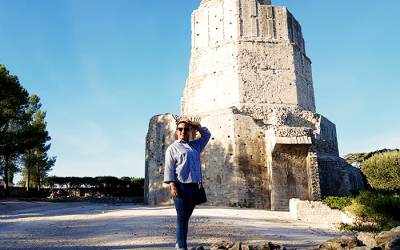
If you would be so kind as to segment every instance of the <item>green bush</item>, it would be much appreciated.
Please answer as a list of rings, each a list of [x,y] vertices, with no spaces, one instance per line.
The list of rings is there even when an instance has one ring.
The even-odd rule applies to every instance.
[[[395,221],[400,221],[400,197],[386,196],[378,199],[371,205],[371,214],[377,218],[383,218],[387,220],[388,222]]]
[[[400,190],[400,152],[396,150],[394,151],[389,151],[373,155],[372,157],[366,160],[361,163],[361,170],[363,174],[367,177],[368,182],[372,188],[384,190]]]
[[[379,194],[378,191],[372,190],[363,190],[365,191],[361,191],[354,199],[352,203],[355,204],[363,205],[369,207],[373,204],[375,200],[379,198]]]
[[[392,197],[394,193],[381,190],[364,190],[359,193],[352,201],[352,202],[351,206],[347,207],[345,210],[363,219],[374,218],[374,219],[379,218],[378,214],[375,213],[371,210],[374,205],[375,204],[383,198],[386,197]]]
[[[340,197],[328,196],[322,201],[327,204],[331,207],[338,207],[339,209],[343,209],[344,207],[349,206],[352,204],[349,198],[347,197]]]
[[[341,227],[344,229],[352,228],[353,230],[364,231],[372,231],[374,232],[391,230],[389,229],[400,225],[400,197],[396,197],[392,191],[382,190],[364,190],[350,202],[353,203],[343,209],[346,210],[360,218],[362,223],[355,225],[345,225]],[[370,222],[366,224],[365,222]]]
[[[353,204],[344,208],[344,210],[349,212],[354,215],[362,219],[363,220],[365,220],[371,217],[371,212],[369,207],[367,206],[355,203],[353,203]]]

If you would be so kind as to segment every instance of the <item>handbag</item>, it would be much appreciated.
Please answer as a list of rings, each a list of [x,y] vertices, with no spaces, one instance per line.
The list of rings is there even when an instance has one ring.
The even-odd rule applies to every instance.
[[[207,201],[207,199],[204,187],[203,188],[202,179],[199,186],[199,192],[198,196],[197,205],[204,203],[208,202]]]

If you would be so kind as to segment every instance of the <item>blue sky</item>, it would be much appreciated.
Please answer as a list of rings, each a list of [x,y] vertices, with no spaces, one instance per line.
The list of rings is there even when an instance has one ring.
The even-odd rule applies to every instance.
[[[61,1],[44,0],[0,0],[0,64],[6,65],[11,74],[18,76],[22,85],[32,94],[38,94],[47,113],[48,130],[52,138],[50,155],[57,156],[57,162],[51,174],[61,176],[97,176],[102,175],[144,177],[145,143],[148,122],[153,115],[168,113],[180,114],[180,100],[188,73],[191,45],[190,14],[200,5],[200,0],[149,1],[143,0],[68,0]],[[400,40],[400,1],[342,0],[331,1],[311,0],[272,0],[273,5],[286,6],[301,24],[305,39],[307,56],[311,58],[317,111],[336,124],[341,156],[353,152],[367,152],[385,148],[400,148],[400,126],[399,93],[400,51],[397,44]]]

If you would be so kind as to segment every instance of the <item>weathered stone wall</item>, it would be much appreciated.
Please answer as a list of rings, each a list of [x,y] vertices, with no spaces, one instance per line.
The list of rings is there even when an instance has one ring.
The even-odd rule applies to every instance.
[[[175,138],[175,132],[176,126],[174,118],[171,114],[166,114],[162,115],[158,115],[151,118],[146,139],[146,155],[145,178],[145,184],[144,203],[150,205],[161,205],[174,204],[169,190],[169,185],[163,183],[165,158],[165,152],[168,146],[174,142]]]
[[[306,144],[277,144],[272,155],[273,159],[272,180],[273,184],[272,188],[274,191],[273,200],[271,201],[274,205],[273,210],[287,210],[290,198],[296,197],[305,200],[309,200],[310,196],[308,187],[309,171],[307,167],[307,161],[308,149],[310,145]]]
[[[202,125],[208,127],[213,135],[202,156],[203,166],[203,178],[209,200],[208,204],[226,206],[238,206],[262,208],[277,210],[288,210],[290,198],[298,198],[308,200],[319,200],[323,197],[331,195],[351,195],[350,190],[358,190],[363,188],[361,176],[358,169],[354,168],[338,156],[336,133],[334,124],[322,116],[313,112],[287,108],[251,109],[247,108],[241,109],[231,108],[196,114],[196,118],[201,118]],[[175,119],[170,113],[153,117],[150,122],[147,139],[146,160],[146,180],[145,203],[153,205],[158,204],[172,204],[168,185],[162,183],[166,148],[175,140]],[[180,116],[180,121],[191,116]]]
[[[26,187],[17,187],[13,186],[15,187],[8,187],[8,191],[9,193],[8,197],[17,198],[39,197],[44,197],[49,195],[49,191],[46,189],[41,189],[39,192],[37,189],[33,188],[31,188],[28,196],[28,193],[26,189]],[[3,186],[0,186],[0,198],[5,198],[5,190]]]
[[[290,105],[308,110],[315,111],[311,73],[308,79],[304,78],[307,74],[302,72],[303,66],[297,66],[295,61],[293,44],[285,43],[278,43],[278,44],[263,42],[255,42],[251,40],[249,41],[239,41],[237,46],[238,52],[238,62],[239,90],[241,94],[238,101],[242,104],[251,103],[276,105],[281,104]],[[310,61],[308,66],[311,67]]]
[[[331,224],[349,223],[351,224],[355,222],[356,218],[345,213],[337,208],[332,208],[326,204],[319,201],[309,201],[297,199],[291,199],[289,205],[291,215],[295,218],[299,220],[305,221],[322,223]]]
[[[238,206],[262,208],[277,210],[288,210],[290,198],[298,198],[308,200],[319,200],[323,197],[331,195],[351,195],[350,190],[358,190],[363,189],[361,176],[358,169],[354,168],[338,156],[336,133],[334,124],[322,116],[313,112],[287,108],[265,109],[241,109],[231,108],[196,114],[196,118],[201,118],[201,124],[209,128],[213,135],[202,156],[203,166],[203,178],[209,200],[208,204],[226,206]],[[147,139],[146,162],[146,189],[145,194],[146,204],[172,204],[168,185],[162,183],[164,167],[164,156],[166,148],[175,140],[175,120],[173,116],[168,114],[153,117],[150,122]],[[191,116],[177,118],[182,120]]]
[[[230,151],[221,159],[215,159],[214,163],[220,162],[228,156],[229,168],[222,167],[216,175],[223,175],[223,173],[234,173],[234,178],[223,184],[220,188],[229,193],[235,193],[236,197],[228,198],[227,206],[239,206],[263,208],[270,209],[270,195],[269,172],[266,161],[266,154],[265,131],[257,125],[251,117],[234,114],[229,115],[215,119],[212,115],[204,119],[205,124],[209,124],[208,120],[212,120],[214,126],[209,126],[217,144],[225,140],[228,144],[226,148]],[[230,126],[233,129],[227,133],[218,131],[218,127]],[[216,195],[211,204],[219,205],[221,197]],[[211,150],[209,153],[211,155],[216,152]],[[229,183],[236,183],[232,188]],[[207,170],[207,177],[210,172]],[[207,157],[206,159],[206,167],[207,165]]]
[[[8,187],[9,197],[18,198],[24,198],[28,197],[27,191],[25,187]],[[5,191],[4,187],[0,186],[0,198],[5,197]]]
[[[339,157],[319,157],[318,160],[322,198],[329,196],[348,196],[352,195],[351,191],[359,190],[363,190],[363,184],[362,177],[359,170],[349,164],[343,159]]]
[[[362,177],[359,170],[349,164],[343,159],[339,157],[338,145],[335,125],[323,116],[322,115],[316,125],[314,145],[316,149],[321,189],[321,194],[322,198],[328,196],[351,196],[351,190],[360,190],[364,189]]]
[[[315,125],[316,129],[314,132],[315,134],[315,143],[319,157],[328,156],[332,157],[333,156],[339,156],[338,144],[337,139],[336,130],[336,126],[326,118],[322,116],[320,116]]]
[[[223,0],[219,1],[203,1],[199,9],[192,13],[192,55],[189,75],[182,100],[182,114],[192,114],[236,106],[251,104],[266,105],[285,105],[307,110],[315,111],[315,104],[311,70],[311,61],[305,54],[305,47],[300,25],[294,17],[287,11],[286,7],[271,6],[269,2],[262,2],[254,0],[243,1],[239,0]]]
[[[223,114],[206,116],[202,118],[201,124],[210,130],[212,136],[204,151],[203,180],[208,200],[208,205],[253,207],[270,209],[270,195],[269,174],[266,161],[266,154],[265,131],[257,125],[251,117],[228,113]],[[162,183],[164,170],[165,150],[174,140],[176,123],[171,114],[166,114],[153,117],[150,122],[147,140],[145,190],[145,204],[153,205],[166,204],[173,204],[169,190],[169,186]]]
[[[289,205],[289,199],[296,197],[304,197],[301,199],[320,200],[321,195],[320,192],[319,179],[318,164],[314,145],[312,145],[313,137],[312,129],[305,127],[292,127],[282,124],[269,126],[269,128],[266,132],[267,154],[270,159],[268,163],[272,170],[271,183],[271,201],[273,210],[287,210]]]

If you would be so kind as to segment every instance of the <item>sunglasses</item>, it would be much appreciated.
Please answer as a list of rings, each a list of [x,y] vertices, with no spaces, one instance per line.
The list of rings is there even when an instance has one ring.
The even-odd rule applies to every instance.
[[[183,130],[186,132],[190,131],[189,130],[189,128],[177,128],[177,131],[178,129],[181,133],[182,131]]]

